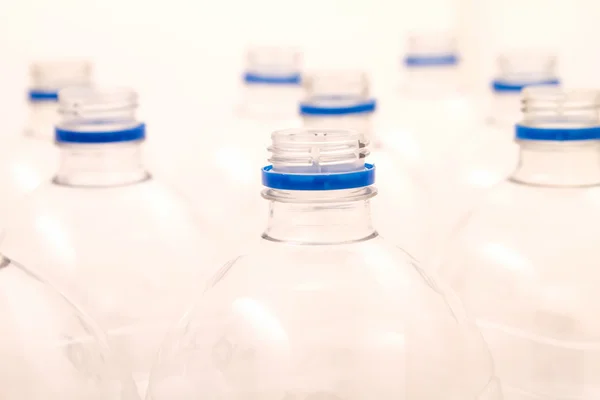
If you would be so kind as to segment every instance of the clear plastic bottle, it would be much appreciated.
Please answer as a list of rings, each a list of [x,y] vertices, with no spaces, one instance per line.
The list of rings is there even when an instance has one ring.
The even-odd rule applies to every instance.
[[[25,199],[15,211],[2,248],[7,255],[41,269],[65,288],[66,292],[96,320],[106,332],[111,345],[123,358],[122,363],[130,368],[142,392],[157,348],[178,310],[190,299],[194,290],[208,277],[219,232],[205,225],[201,226],[183,201],[151,176],[142,162],[142,146],[145,136],[145,125],[136,119],[137,93],[128,89],[69,88],[59,92],[62,120],[56,128],[56,141],[60,150],[60,165],[51,182],[44,183]]]
[[[409,37],[407,49],[403,62],[406,73],[403,85],[388,101],[383,111],[382,136],[394,138],[393,144],[396,150],[409,165],[427,179],[429,184],[434,185],[444,176],[443,167],[447,158],[451,156],[453,150],[461,144],[472,130],[477,121],[477,109],[472,99],[468,96],[462,81],[459,56],[455,37],[448,33],[416,33]]]
[[[389,150],[387,145],[393,138],[386,141],[378,140],[378,130],[376,110],[377,102],[371,95],[370,83],[366,73],[359,71],[339,71],[333,70],[313,73],[306,76],[304,84],[305,90],[305,97],[300,106],[300,112],[305,128],[318,129],[350,129],[362,133],[370,143],[374,143],[372,159],[378,168],[378,186],[381,194],[374,200],[377,204],[374,217],[380,233],[392,242],[399,245],[414,257],[421,261],[426,257],[428,245],[432,240],[429,235],[431,226],[430,215],[432,211],[429,191],[416,172],[412,172],[397,154]]]
[[[10,135],[3,138],[0,147],[0,180],[1,194],[4,200],[0,206],[0,225],[4,226],[7,218],[12,210],[23,196],[30,192],[46,179],[51,176],[58,162],[58,154],[53,145],[53,129],[58,117],[58,90],[66,86],[79,85],[89,85],[91,78],[91,66],[88,62],[72,61],[35,62],[30,68],[31,84],[28,95],[30,114],[24,131],[16,135]]]
[[[559,84],[557,69],[557,59],[555,55],[532,50],[527,51],[517,51],[501,54],[498,58],[498,75],[492,82],[491,87],[493,95],[488,120],[491,124],[508,133],[520,119],[520,109],[521,91],[528,86],[555,86]]]
[[[489,354],[480,335],[438,283],[426,275],[406,253],[382,240],[373,227],[370,215],[370,200],[375,194],[373,166],[364,163],[368,148],[360,132],[298,129],[274,132],[270,149],[272,165],[263,169],[264,197],[270,204],[270,216],[261,241],[249,254],[235,259],[218,272],[197,304],[189,311],[162,348],[152,373],[147,400],[178,399],[346,400],[405,398],[426,400],[441,399],[498,399],[500,395]]]
[[[0,399],[8,400],[138,400],[138,395],[132,378],[112,354],[102,334],[88,318],[58,291],[32,271],[0,255],[0,326],[2,333],[0,345]]]
[[[262,167],[266,154],[265,149],[269,143],[269,132],[282,128],[299,127],[298,105],[302,91],[301,81],[302,54],[298,49],[290,47],[255,47],[248,50],[241,92],[241,101],[234,110],[226,107],[214,111],[212,116],[202,116],[202,124],[205,130],[199,135],[191,136],[176,147],[169,157],[163,157],[158,169],[173,186],[199,210],[211,210],[210,215],[204,215],[212,225],[221,226],[228,232],[229,247],[238,249],[247,245],[248,239],[260,232],[264,218],[259,193],[261,187],[260,178],[255,172]],[[207,196],[206,187],[218,188],[219,195]],[[199,156],[199,149],[208,149]],[[181,129],[191,129],[187,126]]]
[[[523,120],[516,128],[516,136],[520,149],[519,160],[510,177],[493,188],[472,212],[447,248],[447,253],[440,267],[440,272],[464,300],[468,313],[475,317],[491,349],[507,400],[560,399],[585,400],[598,398],[600,394],[600,324],[597,317],[600,310],[596,281],[600,276],[597,266],[600,261],[597,239],[600,234],[600,96],[596,90],[566,90],[548,87],[536,87],[523,90]]]
[[[435,187],[437,203],[435,220],[442,238],[437,241],[438,245],[445,241],[459,222],[477,203],[486,191],[510,175],[518,160],[519,147],[515,142],[512,130],[520,117],[520,93],[526,86],[558,86],[558,81],[554,69],[555,57],[533,51],[526,53],[508,53],[499,57],[499,74],[491,83],[492,96],[491,109],[488,120],[476,127],[461,144],[453,150],[452,156],[445,159],[447,165],[439,170],[444,172],[444,179],[438,180]]]

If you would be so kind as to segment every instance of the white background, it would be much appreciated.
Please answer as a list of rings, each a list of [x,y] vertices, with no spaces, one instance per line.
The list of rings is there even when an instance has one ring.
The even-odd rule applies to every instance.
[[[233,95],[240,76],[244,50],[250,44],[294,44],[304,47],[306,68],[334,67],[345,66],[369,69],[378,88],[391,84],[397,78],[399,62],[407,32],[420,29],[455,30],[460,40],[464,61],[463,75],[475,88],[484,89],[494,71],[495,56],[504,49],[523,47],[553,49],[558,53],[564,81],[575,86],[598,85],[600,78],[600,2],[595,0],[288,0],[73,0],[0,0],[0,102],[3,129],[17,129],[21,121],[28,62],[40,58],[87,57],[96,63],[97,78],[103,83],[132,85],[140,91],[150,120],[160,113],[162,117],[193,121],[203,117],[203,105]]]

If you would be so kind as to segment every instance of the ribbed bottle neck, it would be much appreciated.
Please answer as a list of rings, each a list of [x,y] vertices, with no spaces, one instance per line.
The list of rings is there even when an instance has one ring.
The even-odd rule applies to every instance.
[[[144,181],[152,177],[143,164],[141,141],[100,144],[60,144],[60,161],[59,168],[53,180],[55,184],[74,187],[111,187],[128,185]]]
[[[357,189],[315,192],[284,191],[269,189],[264,192],[264,197],[270,200],[270,209],[267,227],[263,234],[263,238],[268,240],[287,243],[321,245],[344,244],[366,240],[378,236],[372,224],[370,200],[376,193],[375,187],[366,187]]]

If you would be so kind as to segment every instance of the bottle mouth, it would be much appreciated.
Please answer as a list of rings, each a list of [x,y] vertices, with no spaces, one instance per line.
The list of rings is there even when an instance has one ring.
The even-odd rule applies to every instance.
[[[262,171],[262,181],[264,186],[274,189],[291,190],[308,190],[312,191],[349,189],[369,186],[374,183],[375,175],[375,167],[370,164],[365,164],[364,159],[369,153],[368,142],[360,132],[344,130],[289,129],[281,131],[277,131],[272,134],[272,144],[268,149],[271,154],[270,161],[271,165],[264,167]]]
[[[277,47],[261,46],[259,47],[253,47],[248,50],[246,57],[246,66],[243,81],[248,85],[301,85],[301,79],[302,52],[298,49],[294,47]]]
[[[145,139],[145,125],[136,120],[135,113],[138,106],[138,96],[134,90],[127,88],[109,88],[75,87],[59,91],[59,109],[62,119],[55,129],[55,138],[57,143],[86,143],[90,144],[111,143],[131,141],[139,141]]]
[[[498,65],[499,73],[498,77],[491,82],[491,87],[494,93],[504,93],[508,92],[519,93],[528,86],[558,86],[560,82],[556,74],[557,59],[553,54],[546,52],[541,52],[534,49],[528,50],[515,50],[501,54],[498,58]]]
[[[457,48],[457,42],[452,32],[414,32],[409,35],[407,46],[407,50],[403,60],[405,67],[410,68],[422,68],[457,66],[460,60]]]
[[[362,71],[349,71],[345,70],[337,71],[319,71],[308,75],[304,83],[305,99],[301,101],[299,109],[300,115],[306,116],[349,115],[375,112],[376,107],[376,100],[370,97],[370,83],[367,74]]]
[[[585,89],[565,89],[558,87],[531,87],[524,89],[522,99],[523,121],[516,126],[516,140],[547,141],[565,142],[578,141],[600,140],[600,94],[597,90]]]

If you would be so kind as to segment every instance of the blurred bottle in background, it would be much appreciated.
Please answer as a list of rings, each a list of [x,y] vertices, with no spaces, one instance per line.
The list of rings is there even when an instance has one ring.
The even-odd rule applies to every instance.
[[[533,87],[524,89],[522,121],[516,127],[516,139],[519,146],[519,159],[509,177],[490,190],[469,216],[448,246],[440,271],[462,298],[469,313],[475,318],[491,348],[507,400],[560,399],[592,400],[600,395],[600,324],[597,317],[600,307],[596,282],[600,279],[597,239],[600,231],[600,96],[597,90],[565,90],[554,87]]]
[[[402,62],[407,72],[404,82],[394,96],[388,98],[386,105],[383,109],[384,121],[382,128],[382,138],[401,155],[403,159],[425,179],[429,185],[435,185],[438,179],[443,179],[442,165],[456,147],[460,146],[477,121],[477,112],[474,104],[466,93],[459,70],[460,56],[458,52],[455,38],[450,32],[441,33],[423,33],[413,34],[409,37],[407,51]]]
[[[51,181],[46,182],[25,198],[13,213],[2,248],[9,255],[42,270],[55,281],[98,322],[107,334],[111,346],[122,358],[121,362],[133,373],[141,391],[145,390],[147,375],[159,343],[181,308],[204,283],[214,262],[213,255],[219,249],[219,231],[198,221],[182,201],[152,177],[143,162],[142,147],[145,137],[145,125],[136,118],[138,99],[136,92],[130,89],[67,88],[59,93],[62,118],[56,129],[55,139],[60,151],[60,164]]]
[[[498,58],[498,74],[492,82],[491,86],[493,95],[488,120],[492,124],[504,129],[509,132],[513,129],[514,125],[520,118],[521,114],[520,110],[521,92],[526,86],[547,85],[558,85],[559,81],[557,69],[557,56],[550,54],[530,49],[503,53]]]
[[[38,277],[37,273],[5,257],[0,255],[0,311],[2,338],[0,342],[0,398],[8,400],[79,400],[83,399],[98,400],[138,400],[136,386],[129,374],[110,350],[102,333],[91,320],[50,284]]]
[[[376,195],[374,167],[364,162],[369,150],[363,134],[353,131],[321,129],[292,129],[272,134],[270,165],[263,169],[264,198],[269,201],[270,216],[260,242],[247,255],[236,258],[220,270],[200,300],[186,315],[164,344],[152,374],[148,398],[153,400],[210,398],[261,399],[341,399],[350,400],[404,398],[430,400],[445,398],[460,399],[499,400],[501,396],[488,351],[479,333],[465,318],[453,296],[448,294],[404,252],[379,237],[372,221],[370,200]]]
[[[42,182],[50,177],[58,162],[57,152],[53,145],[53,133],[54,125],[58,119],[58,91],[64,87],[73,86],[86,86],[90,84],[92,79],[92,67],[90,63],[85,61],[45,61],[33,63],[30,69],[30,87],[28,93],[29,116],[24,131],[2,137],[0,148],[0,183],[4,200],[0,206],[0,225],[4,225],[11,210],[24,195],[34,189]]]
[[[331,70],[307,74],[304,82],[305,96],[300,106],[300,113],[305,128],[326,130],[331,129],[350,129],[361,133],[373,151],[372,159],[378,168],[378,177],[380,194],[375,201],[377,206],[374,218],[381,234],[395,244],[399,245],[419,260],[425,257],[427,245],[425,241],[430,227],[429,216],[431,212],[429,194],[424,182],[419,181],[418,177],[414,175],[399,155],[392,152],[385,146],[385,141],[379,140],[376,109],[377,103],[371,92],[370,82],[366,73],[361,71]]]
[[[158,173],[168,180],[179,193],[188,200],[194,209],[208,219],[209,224],[222,227],[228,234],[228,243],[231,248],[244,248],[259,232],[267,215],[263,213],[260,198],[257,194],[261,186],[260,177],[256,172],[260,170],[266,155],[265,149],[269,141],[269,132],[278,129],[298,126],[298,104],[301,94],[302,54],[299,49],[292,47],[275,47],[261,46],[248,49],[237,103],[204,111],[195,126],[186,126],[185,130],[192,130],[185,140],[154,148],[152,165],[156,166]],[[207,195],[206,187],[214,188],[218,195]],[[162,148],[170,148],[166,153]]]
[[[436,198],[440,200],[436,208],[439,212],[436,219],[441,231],[448,236],[460,220],[464,216],[475,206],[482,195],[490,188],[510,175],[518,161],[519,147],[514,139],[514,125],[519,121],[521,113],[521,91],[527,86],[557,86],[559,81],[556,71],[556,57],[532,50],[527,52],[504,53],[498,58],[499,74],[491,83],[492,93],[488,120],[469,133],[468,139],[455,149],[451,157],[447,159],[448,165],[443,169],[446,178],[439,181],[435,188],[438,192]]]

